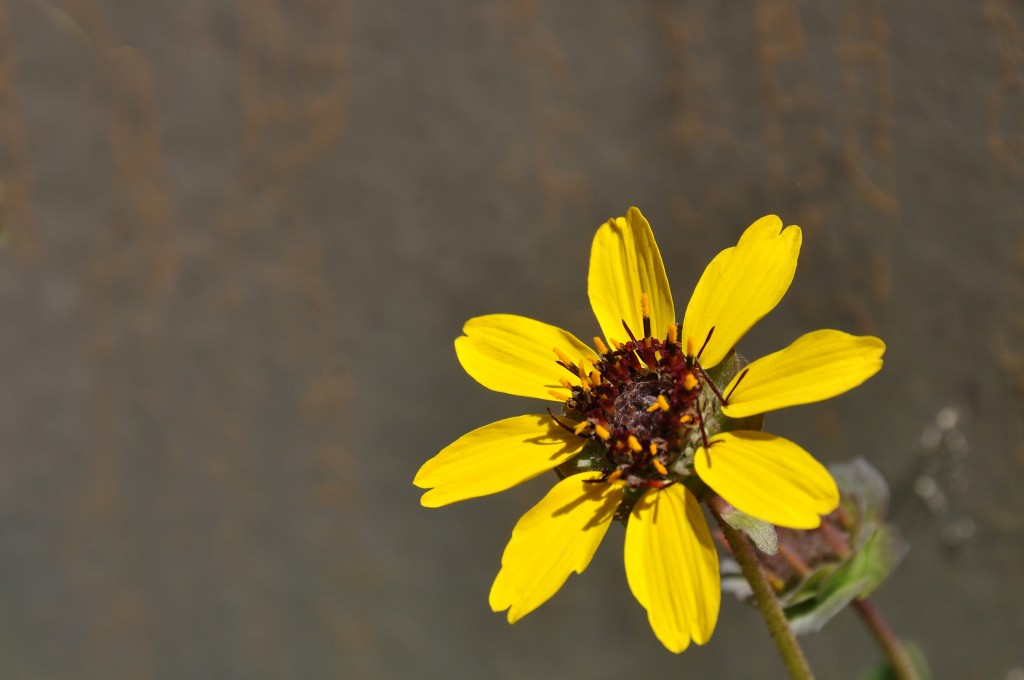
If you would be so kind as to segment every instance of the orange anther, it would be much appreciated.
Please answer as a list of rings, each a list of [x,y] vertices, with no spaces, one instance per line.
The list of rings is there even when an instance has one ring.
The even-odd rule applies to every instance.
[[[588,377],[585,368],[581,362],[578,366],[578,374],[580,378],[583,390],[589,392],[590,390],[590,385],[588,381]]]
[[[659,409],[666,412],[670,410],[670,405],[664,395],[659,394],[656,401],[649,406],[646,410],[646,412],[651,413]]]

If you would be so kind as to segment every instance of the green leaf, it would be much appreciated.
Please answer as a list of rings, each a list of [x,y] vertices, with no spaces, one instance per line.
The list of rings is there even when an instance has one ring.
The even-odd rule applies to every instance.
[[[786,600],[799,602],[785,609],[795,634],[804,634],[818,631],[833,617],[854,599],[867,597],[886,579],[906,553],[906,544],[895,530],[886,525],[878,528],[849,560],[824,577],[816,584],[808,582]],[[813,590],[818,591],[811,597],[806,597]],[[799,601],[800,589],[805,598]]]
[[[828,596],[829,591],[841,589],[847,584],[856,582],[862,584],[861,590],[856,595],[861,598],[866,597],[884,581],[906,554],[906,544],[894,529],[883,526],[874,533],[857,552],[852,555],[849,561],[837,570],[829,581],[825,595]]]
[[[730,509],[722,513],[722,517],[730,526],[745,533],[761,552],[772,556],[778,552],[778,538],[774,525],[746,514],[730,506]]]
[[[800,635],[817,632],[855,598],[864,584],[855,580],[840,582],[826,592],[824,596],[809,600],[785,610],[790,625],[795,634]]]
[[[823,564],[816,568],[791,590],[782,596],[783,604],[788,614],[790,606],[817,599],[828,580],[839,565],[833,564]]]

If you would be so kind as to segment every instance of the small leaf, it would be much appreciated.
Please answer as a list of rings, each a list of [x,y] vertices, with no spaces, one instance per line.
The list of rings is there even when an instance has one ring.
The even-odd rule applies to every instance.
[[[781,596],[783,600],[783,605],[788,613],[790,607],[819,597],[826,583],[838,566],[834,564],[824,564],[815,569],[791,590]]]
[[[745,533],[761,552],[770,555],[775,555],[778,551],[778,539],[776,531],[773,525],[746,514],[728,505],[729,509],[722,513],[722,517],[730,526]]]
[[[852,555],[848,562],[835,571],[825,587],[824,597],[828,597],[832,591],[845,590],[848,584],[856,583],[861,584],[861,588],[857,593],[857,597],[866,597],[878,587],[896,567],[906,553],[908,547],[895,530],[886,526],[878,529],[865,543],[862,548]]]
[[[894,529],[884,526],[879,528],[849,560],[816,583],[806,582],[794,593],[786,598],[788,602],[799,602],[787,607],[785,611],[795,633],[804,634],[818,631],[853,599],[866,597],[880,585],[895,568],[906,553],[906,544]],[[813,590],[817,591],[811,599],[806,597]],[[806,598],[801,603],[798,597],[802,594]]]
[[[864,584],[855,580],[840,581],[838,585],[822,597],[810,600],[785,610],[794,634],[801,635],[818,632],[827,622],[841,611],[851,601],[857,596]]]

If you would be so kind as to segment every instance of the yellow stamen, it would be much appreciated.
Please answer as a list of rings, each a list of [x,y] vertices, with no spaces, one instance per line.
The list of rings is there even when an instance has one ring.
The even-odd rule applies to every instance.
[[[600,337],[593,337],[594,344],[599,354],[607,354],[609,351],[608,347],[605,344]]]
[[[594,425],[594,429],[596,434],[603,440],[607,441],[611,436],[609,430],[599,423]]]
[[[569,396],[559,392],[555,390],[549,390],[548,392],[552,397],[558,401],[564,401],[568,400]]]
[[[622,348],[623,347],[623,343],[618,341],[614,338],[609,337],[609,341],[614,348],[618,350]]]
[[[590,381],[595,387],[601,384],[601,374],[596,370],[590,371]]]
[[[693,337],[688,337],[686,344],[686,355],[689,357],[694,357],[696,354],[696,345]]]
[[[670,405],[666,398],[661,394],[659,394],[656,401],[649,407],[645,410],[649,413],[651,413],[658,409],[668,412],[670,409]]]
[[[573,366],[573,363],[565,353],[557,347],[553,347],[552,349],[559,361],[568,367]]]
[[[627,441],[629,448],[633,451],[637,453],[641,452],[643,450],[642,446],[637,438],[633,435],[629,435]]]
[[[667,475],[668,473],[667,469],[658,458],[653,458],[652,463],[656,470],[662,475]]]
[[[667,335],[667,342],[670,344],[674,344],[677,342],[678,336],[677,328],[676,324],[670,324],[668,328]]]
[[[588,377],[584,366],[582,360],[578,367],[578,374],[580,378],[582,387],[584,391],[589,392],[590,390],[590,385],[588,381]]]
[[[622,474],[622,470],[618,469],[609,474],[605,481],[610,483],[616,481],[621,478]]]
[[[698,385],[698,381],[694,374],[690,373],[684,378],[684,382],[683,382],[685,390],[692,390]]]
[[[690,415],[688,414],[684,414],[680,419],[680,423],[683,424],[689,423],[692,419]]]
[[[559,381],[562,386],[571,392],[572,388],[572,386],[570,382],[565,378],[559,378]]]
[[[649,450],[651,455],[654,456],[657,454],[658,449],[657,445],[653,442],[650,443]]]
[[[589,421],[582,421],[575,427],[574,432],[576,435],[580,435],[588,429],[591,425]]]

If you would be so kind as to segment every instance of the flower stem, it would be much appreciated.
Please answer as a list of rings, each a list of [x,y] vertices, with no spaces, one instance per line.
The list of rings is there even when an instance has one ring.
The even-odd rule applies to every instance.
[[[919,676],[903,646],[877,607],[869,599],[855,599],[852,603],[853,607],[861,617],[883,651],[897,677],[901,680],[919,680]]]
[[[721,516],[725,508],[723,499],[716,496],[707,503],[721,528],[735,558],[752,589],[756,605],[762,614],[788,671],[793,680],[813,680],[813,675],[804,654],[793,633],[773,589],[763,571],[752,546],[746,536],[731,526]]]

